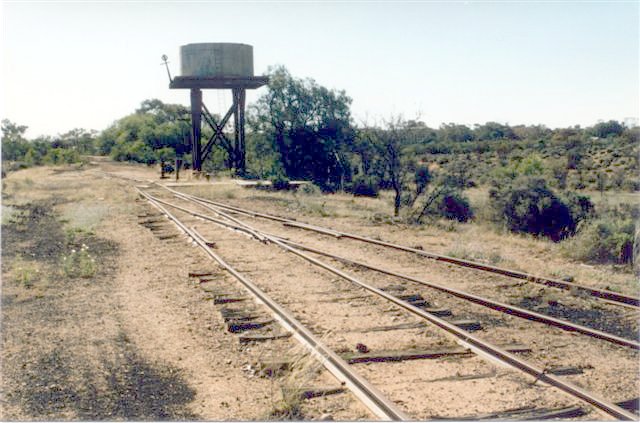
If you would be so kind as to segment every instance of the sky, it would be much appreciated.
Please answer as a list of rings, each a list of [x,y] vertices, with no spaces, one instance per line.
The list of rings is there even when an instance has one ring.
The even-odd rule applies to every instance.
[[[638,117],[640,98],[639,40],[640,2],[178,2],[6,2],[2,2],[0,117],[30,127],[26,136],[53,135],[77,128],[101,130],[135,110],[144,99],[157,98],[165,102],[189,105],[189,90],[170,90],[161,55],[168,54],[172,76],[180,75],[179,46],[196,42],[238,42],[253,45],[255,75],[264,74],[270,66],[284,65],[294,77],[311,78],[327,88],[343,90],[353,99],[352,110],[355,122],[372,124],[393,116],[422,120],[432,127],[451,122],[472,125],[492,121],[511,124],[543,124],[549,127],[589,126],[603,120]],[[230,91],[206,90],[203,100],[211,112],[224,113],[232,101]],[[256,101],[266,87],[247,93],[247,102]]]

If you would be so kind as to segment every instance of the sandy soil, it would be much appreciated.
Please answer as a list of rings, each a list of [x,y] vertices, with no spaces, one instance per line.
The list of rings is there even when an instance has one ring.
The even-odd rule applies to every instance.
[[[219,250],[229,254],[231,260],[243,273],[254,276],[266,291],[305,321],[310,323],[315,331],[324,334],[328,344],[338,351],[353,351],[356,343],[364,343],[373,351],[393,349],[452,347],[451,341],[435,330],[423,329],[368,333],[357,329],[386,326],[400,322],[415,322],[415,319],[374,297],[369,297],[349,284],[304,263],[297,263],[279,249],[259,244],[239,234],[233,239],[229,239],[229,231],[209,225],[202,229],[209,239],[215,239]],[[462,408],[468,413],[482,413],[525,406],[563,407],[572,404],[554,389],[544,386],[534,385],[518,374],[488,365],[484,359],[477,358],[463,363],[449,360],[424,361],[364,366],[367,377],[381,385],[384,392],[417,418],[426,419],[438,416],[454,416]],[[472,310],[467,304],[456,304],[454,309],[460,318],[478,318],[487,328],[488,339],[494,338],[496,343],[519,342],[535,347],[531,360],[545,368],[552,364],[575,365],[587,369],[598,368],[596,383],[590,383],[593,373],[588,372],[574,378],[574,382],[619,400],[628,399],[638,386],[634,371],[637,367],[637,354],[590,338],[567,341],[568,334],[542,325],[532,327],[530,323],[520,320],[505,322],[502,315],[488,313],[484,310]],[[482,375],[471,383],[446,383],[446,389],[434,380],[426,381],[415,375],[462,375]],[[348,249],[351,257],[358,254],[371,257],[370,247],[350,245]],[[575,360],[558,360],[558,351],[549,356],[548,349],[566,347],[560,354],[578,354]],[[315,246],[327,249],[333,244],[316,235],[306,235],[305,240],[313,239]],[[408,391],[438,399],[428,404],[414,402]],[[382,253],[377,255],[377,264],[393,267],[393,258],[386,257]],[[367,274],[367,280],[378,282],[378,288],[390,284],[388,278],[372,278]],[[604,353],[610,361],[614,355],[618,366],[612,371],[605,360],[599,359]],[[467,407],[452,399],[469,398],[476,394],[478,401],[472,401]],[[621,381],[618,373],[621,368],[630,376]],[[251,260],[247,260],[243,252],[251,249]],[[167,193],[157,189],[153,193],[161,196]],[[184,220],[192,219],[187,215],[178,213]],[[505,392],[518,392],[517,396],[508,396]],[[286,236],[293,237],[290,230]],[[432,294],[425,292],[425,298]],[[612,382],[618,383],[613,389]]]
[[[216,291],[242,297],[242,287],[208,260],[182,236],[161,238],[178,234],[173,226],[160,221],[152,231],[141,225],[138,216],[154,213],[145,202],[136,201],[131,181],[105,177],[101,170],[143,180],[157,180],[157,172],[148,168],[102,161],[83,171],[32,169],[11,174],[3,183],[3,209],[6,204],[41,204],[52,210],[40,242],[24,236],[14,223],[3,224],[2,361],[3,419],[205,419],[210,420],[282,418],[291,401],[280,392],[305,387],[335,387],[336,381],[305,355],[291,338],[243,346],[226,329],[219,311],[226,306],[267,317],[265,309],[251,301],[222,306],[212,304]],[[376,330],[391,325],[418,323],[419,319],[350,283],[298,259],[272,245],[261,244],[242,234],[175,212],[216,244],[216,251],[311,328],[328,345],[340,353],[355,352],[359,343],[373,351],[453,348],[457,341],[431,326],[397,330]],[[208,182],[191,180],[179,189],[263,212],[299,217],[298,219],[447,254],[461,249],[504,266],[554,276],[569,274],[580,282],[634,293],[637,287],[628,274],[603,267],[584,267],[559,258],[554,247],[536,240],[494,233],[469,225],[410,227],[385,223],[382,200],[332,196],[314,197],[242,189],[230,180]],[[389,363],[354,364],[355,368],[416,419],[473,415],[523,407],[561,407],[582,404],[561,392],[483,357],[471,356]],[[608,343],[546,327],[475,306],[418,285],[332,262],[338,267],[381,289],[402,283],[407,294],[420,294],[434,306],[451,308],[455,318],[477,319],[484,328],[476,334],[497,344],[522,343],[532,348],[526,359],[543,367],[562,365],[581,367],[583,374],[564,377],[612,401],[628,400],[639,392],[637,353]],[[552,313],[568,313],[626,336],[637,332],[637,313],[548,290],[352,241],[340,241],[272,223],[248,219],[258,227],[330,251],[496,299]],[[100,255],[99,271],[90,278],[70,278],[60,274],[61,257],[69,253],[65,233],[75,227],[90,228],[89,248]],[[294,418],[372,419],[371,415],[348,393],[300,402]],[[274,379],[259,377],[259,362],[278,358],[296,362],[295,370]],[[186,274],[191,270],[211,270],[211,281],[203,284]],[[29,265],[44,272],[26,285],[22,267]],[[22,251],[48,254],[51,259],[32,262]],[[605,415],[585,405],[589,413],[582,419],[607,419]],[[281,332],[276,324],[255,333]],[[49,233],[57,249],[45,248],[52,242],[45,242]],[[151,188],[152,192],[169,199],[168,193]]]
[[[267,353],[285,356],[295,347],[292,341],[259,347],[241,349],[234,334],[227,332],[220,314],[195,281],[187,277],[190,270],[212,269],[212,264],[183,238],[160,240],[138,222],[137,214],[143,209],[129,185],[86,170],[58,169],[30,169],[12,174],[3,182],[3,207],[11,214],[17,212],[8,205],[40,205],[48,213],[46,218],[30,221],[22,231],[7,216],[7,225],[3,218],[2,309],[2,420],[105,420],[243,420],[268,419],[273,411],[281,408],[283,381],[258,377],[254,370],[256,357]],[[94,235],[83,239],[99,262],[97,273],[87,278],[69,277],[61,272],[62,258],[71,254],[65,242],[67,232],[78,227]],[[369,414],[348,395],[312,400],[304,404],[305,419],[329,413],[337,418],[370,418]],[[305,380],[312,385],[330,386],[333,381],[320,371]],[[234,283],[221,274],[220,283]],[[23,283],[27,267],[29,283]]]

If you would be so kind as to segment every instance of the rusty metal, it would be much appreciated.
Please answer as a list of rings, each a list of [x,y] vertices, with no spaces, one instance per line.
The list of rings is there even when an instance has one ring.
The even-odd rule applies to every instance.
[[[515,306],[444,286],[411,276],[340,256],[288,240],[281,239],[281,241],[294,247],[328,257],[346,263],[358,266],[392,276],[418,283],[492,309],[510,315],[550,325],[564,330],[577,332],[617,344],[629,347],[636,349],[640,349],[640,342],[616,336],[609,333],[587,327]]]
[[[381,419],[397,421],[411,419],[406,414],[367,381],[350,368],[349,364],[327,347],[313,334],[288,312],[274,301],[251,281],[237,271],[206,245],[203,237],[196,231],[187,227],[174,216],[152,196],[137,188],[139,193],[177,225],[179,229],[188,235],[203,249],[206,254],[240,281],[249,292],[270,308],[275,318],[299,340],[339,381],[344,383],[354,394],[360,400],[376,415]]]
[[[623,420],[637,420],[637,416],[603,398],[591,393],[568,381],[564,381],[553,375],[546,373],[544,369],[529,363],[513,354],[461,329],[441,318],[434,316],[383,291],[361,281],[334,267],[324,263],[293,248],[272,237],[273,242],[290,252],[332,273],[352,282],[365,289],[375,293],[414,314],[421,317],[453,335],[463,342],[470,345],[515,368],[555,387],[590,404],[616,418]]]
[[[394,249],[413,253],[428,258],[478,270],[489,272],[565,290],[576,290],[583,291],[594,297],[632,306],[640,309],[640,298],[622,294],[607,290],[598,289],[566,281],[538,276],[467,260],[460,259],[421,250],[396,244],[328,228],[298,222],[294,220],[252,211],[194,196],[190,197],[225,209],[255,217],[259,217],[280,222],[288,226],[295,227],[328,235],[338,238],[348,238],[368,243],[375,244]]]
[[[640,342],[631,340],[608,333],[543,314],[466,292],[434,283],[421,279],[351,259],[297,243],[273,234],[261,233],[240,220],[204,204],[193,197],[169,188],[165,188],[179,198],[194,202],[235,223],[232,228],[249,233],[264,243],[267,236],[274,237],[285,243],[294,247],[328,257],[346,263],[358,266],[392,276],[418,283],[506,314],[549,325],[566,331],[577,332],[606,341],[635,349],[640,349]],[[171,206],[222,225],[229,226],[226,222],[190,211],[170,203],[165,203]]]
[[[380,296],[439,327],[455,337],[464,345],[468,345],[485,353],[512,367],[551,385],[572,396],[588,403],[612,416],[622,420],[638,420],[636,415],[607,400],[587,391],[569,381],[564,381],[540,368],[470,333],[459,328],[447,321],[431,314],[371,285],[361,281],[343,271],[321,261],[287,244],[276,237],[262,233],[269,240],[283,249],[308,261],[336,275]],[[255,232],[260,232],[253,228]]]

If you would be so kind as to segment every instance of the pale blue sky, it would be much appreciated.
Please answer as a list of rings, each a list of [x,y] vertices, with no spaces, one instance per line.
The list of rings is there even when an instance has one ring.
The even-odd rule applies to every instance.
[[[411,119],[418,115],[434,128],[443,122],[474,124],[492,120],[512,124],[545,124],[551,127],[594,124],[599,120],[639,116],[639,2],[524,2],[518,3],[480,2],[450,3],[440,2],[347,2],[317,3],[283,2],[123,3],[3,3],[2,24],[2,117],[30,126],[29,136],[56,134],[77,127],[102,130],[113,121],[134,111],[143,100],[156,97],[164,101],[188,104],[188,90],[168,90],[168,80],[159,56],[168,54],[173,75],[179,74],[179,45],[195,42],[239,42],[253,45],[255,74],[264,73],[269,65],[284,64],[294,76],[309,77],[330,88],[345,89],[353,99],[352,111],[357,121],[373,121],[396,113]],[[211,111],[220,111],[230,103],[230,94],[211,91],[205,93],[205,102]],[[249,102],[257,98],[263,88],[248,95]]]

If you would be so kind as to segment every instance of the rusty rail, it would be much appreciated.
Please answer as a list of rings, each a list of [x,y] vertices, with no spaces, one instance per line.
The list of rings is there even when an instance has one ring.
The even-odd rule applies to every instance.
[[[367,381],[350,368],[349,364],[327,347],[292,315],[274,301],[252,282],[227,263],[207,245],[203,237],[196,231],[187,227],[174,216],[152,196],[136,188],[140,194],[176,224],[180,230],[188,235],[203,249],[206,254],[240,281],[249,292],[265,304],[284,327],[293,333],[294,337],[300,341],[339,381],[344,383],[354,394],[363,403],[376,415],[382,419],[396,421],[412,419]]]
[[[426,320],[444,330],[455,337],[464,344],[481,351],[516,369],[551,385],[572,396],[588,403],[614,417],[623,420],[637,420],[638,416],[607,400],[587,391],[568,381],[564,381],[553,375],[546,373],[545,370],[526,361],[517,356],[451,324],[445,320],[431,314],[375,287],[359,280],[343,271],[321,261],[305,253],[301,250],[288,245],[276,237],[262,233],[268,240],[285,250],[304,259],[309,262],[384,298],[402,308]],[[247,228],[252,228],[244,223]]]
[[[640,350],[640,342],[624,338],[565,320],[557,318],[498,301],[434,283],[421,279],[337,255],[288,240],[277,235],[266,233],[260,234],[249,225],[217,209],[190,197],[175,193],[176,196],[204,207],[225,218],[231,220],[233,224],[210,217],[159,199],[157,201],[198,217],[225,226],[252,234],[257,239],[264,242],[267,236],[274,238],[291,246],[343,262],[424,285],[457,297],[506,314],[556,327],[566,331],[576,332],[616,344]]]
[[[594,288],[566,281],[533,275],[518,271],[438,254],[405,246],[319,226],[298,222],[294,220],[252,211],[187,194],[182,194],[188,197],[248,216],[263,218],[280,222],[290,227],[294,227],[340,238],[347,238],[359,241],[378,245],[389,248],[412,253],[435,260],[488,272],[566,290],[577,290],[585,292],[594,297],[604,299],[616,303],[624,304],[640,308],[640,298],[622,294],[611,291]],[[166,187],[159,185],[173,192],[179,192]]]

